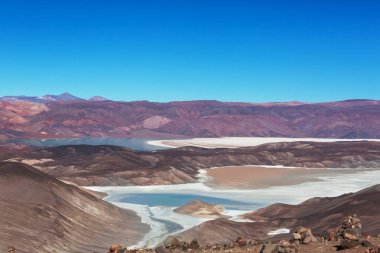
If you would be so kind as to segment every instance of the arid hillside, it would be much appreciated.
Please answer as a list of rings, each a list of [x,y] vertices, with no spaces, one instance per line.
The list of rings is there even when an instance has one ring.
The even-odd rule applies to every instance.
[[[207,149],[191,147],[186,147],[175,149],[162,150],[154,152],[140,152],[121,147],[113,146],[74,145],[37,149],[23,153],[9,154],[2,159],[30,164],[46,173],[63,180],[74,182],[79,185],[142,185],[187,183],[197,181],[198,169],[222,166],[243,165],[278,165],[315,168],[380,168],[380,142],[349,142],[322,143],[310,142],[295,142],[264,144],[260,146],[230,149]]]
[[[27,165],[19,163],[0,162],[0,242],[0,252],[6,252],[6,245],[14,245],[19,253],[37,253],[64,252],[76,252],[80,253],[97,252],[105,252],[108,246],[116,240],[129,245],[140,241],[149,228],[146,224],[141,223],[140,218],[133,212],[116,207],[102,200],[94,194],[75,186],[64,183]]]

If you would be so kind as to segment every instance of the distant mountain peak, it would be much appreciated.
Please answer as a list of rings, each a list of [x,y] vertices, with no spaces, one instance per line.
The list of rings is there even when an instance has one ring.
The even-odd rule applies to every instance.
[[[101,96],[94,96],[90,98],[89,101],[104,101],[108,100],[108,99]]]
[[[42,100],[57,101],[71,101],[78,100],[82,100],[84,99],[75,96],[67,92],[66,92],[59,95],[46,95],[41,97]]]

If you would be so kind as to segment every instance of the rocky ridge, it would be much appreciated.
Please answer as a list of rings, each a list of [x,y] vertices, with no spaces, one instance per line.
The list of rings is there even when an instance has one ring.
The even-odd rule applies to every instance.
[[[150,152],[140,152],[121,147],[111,146],[72,145],[48,148],[40,148],[20,154],[9,154],[2,159],[20,162],[31,160],[49,159],[45,162],[35,163],[34,166],[42,171],[60,179],[74,182],[79,185],[95,185],[99,186],[106,185],[143,185],[188,183],[197,181],[199,169],[207,169],[212,167],[225,166],[256,165],[280,165],[294,167],[323,168],[380,168],[380,142],[353,142],[323,143],[307,142],[274,143],[251,147],[228,149],[208,149],[188,147]]]

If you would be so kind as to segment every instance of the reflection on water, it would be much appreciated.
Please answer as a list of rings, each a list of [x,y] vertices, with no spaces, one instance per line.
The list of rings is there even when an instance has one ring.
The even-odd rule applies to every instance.
[[[84,138],[69,138],[47,139],[23,139],[8,141],[14,143],[20,143],[25,144],[29,146],[46,147],[52,147],[66,145],[79,145],[83,144],[90,145],[111,145],[127,147],[128,148],[139,151],[153,151],[161,149],[166,149],[168,148],[160,147],[148,144],[147,142],[155,139],[121,138],[102,138],[86,137]]]

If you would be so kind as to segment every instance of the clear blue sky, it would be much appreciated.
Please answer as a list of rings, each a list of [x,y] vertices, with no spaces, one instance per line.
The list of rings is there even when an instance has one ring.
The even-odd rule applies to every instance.
[[[327,101],[357,98],[380,99],[380,2],[376,0],[323,0],[307,1],[303,0],[251,1],[207,1],[113,0],[48,0],[42,1],[0,0],[0,95],[40,95],[50,93],[56,94],[67,91],[81,97],[99,95],[118,100],[144,100],[159,101],[209,99],[228,101]]]

